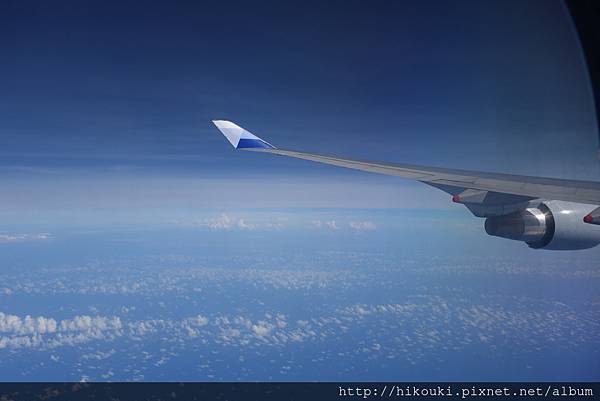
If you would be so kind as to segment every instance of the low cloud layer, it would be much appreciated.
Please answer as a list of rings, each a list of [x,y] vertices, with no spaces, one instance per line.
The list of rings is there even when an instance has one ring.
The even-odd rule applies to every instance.
[[[0,312],[0,349],[15,349],[26,348],[46,350],[96,341],[110,341],[121,338],[138,341],[150,336],[178,343],[187,341],[236,347],[264,345],[282,347],[292,343],[322,340],[327,337],[338,338],[348,332],[378,327],[369,352],[379,351],[382,343],[388,342],[387,352],[404,352],[395,348],[398,344],[414,358],[426,358],[425,348],[443,348],[449,344],[459,348],[467,348],[474,344],[500,344],[507,341],[525,348],[536,347],[536,339],[543,335],[565,350],[598,340],[593,334],[598,329],[597,312],[581,313],[561,303],[543,303],[543,311],[512,310],[499,305],[450,303],[436,296],[429,296],[403,303],[365,304],[360,302],[302,319],[274,311],[260,315],[248,314],[201,314],[179,319],[153,319],[129,320],[125,317],[80,315],[63,320],[41,316],[17,316]],[[397,342],[390,343],[389,330],[397,334]]]

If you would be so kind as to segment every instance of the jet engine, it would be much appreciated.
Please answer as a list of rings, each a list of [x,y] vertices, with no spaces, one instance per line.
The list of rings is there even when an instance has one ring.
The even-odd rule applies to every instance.
[[[526,242],[529,247],[537,249],[562,250],[580,250],[594,247],[600,243],[600,225],[584,223],[584,217],[599,206],[560,201],[544,201],[538,205],[505,215],[488,217],[485,222],[485,231],[490,235]]]

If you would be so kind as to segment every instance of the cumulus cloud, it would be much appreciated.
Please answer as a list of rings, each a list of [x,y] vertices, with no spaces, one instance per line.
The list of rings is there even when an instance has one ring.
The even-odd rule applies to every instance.
[[[95,339],[118,336],[122,324],[119,317],[86,316],[76,316],[72,319],[57,320],[41,316],[37,317],[25,316],[24,318],[0,312],[0,348],[29,348],[47,346],[54,347],[85,342]]]
[[[57,322],[53,319],[48,319],[44,317],[40,317],[34,318],[28,315],[24,319],[18,316],[7,314],[0,312],[0,333],[12,333],[20,335],[54,333],[57,329]]]
[[[90,317],[92,316],[77,316],[73,319],[65,319],[60,322],[60,331],[67,331],[90,332],[97,332],[105,330],[117,330],[122,328],[122,324],[120,318],[116,317],[109,318],[100,316]]]
[[[263,337],[268,335],[271,331],[273,329],[273,325],[264,321],[260,321],[259,323],[252,326],[252,330],[255,335],[259,337]]]
[[[259,320],[254,321],[248,317],[220,315],[211,319],[201,314],[179,320],[159,319],[152,319],[123,322],[119,317],[95,316],[84,315],[62,320],[44,317],[19,316],[0,313],[0,348],[17,349],[21,348],[50,349],[65,346],[72,346],[91,341],[109,341],[122,337],[138,340],[145,336],[163,332],[178,341],[186,339],[205,343],[212,341],[223,344],[242,346],[258,342],[262,344],[281,345],[291,341],[298,342],[316,335],[312,329],[298,324],[289,324],[282,313],[266,314]],[[95,354],[84,357],[86,359],[103,359],[111,355]]]
[[[362,222],[350,222],[349,224],[350,228],[351,228],[358,231],[371,231],[376,229],[377,228],[376,224],[371,221],[364,221]]]

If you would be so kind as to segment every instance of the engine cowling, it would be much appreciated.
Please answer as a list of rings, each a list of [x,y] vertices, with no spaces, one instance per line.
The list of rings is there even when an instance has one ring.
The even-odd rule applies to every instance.
[[[600,244],[600,226],[583,222],[584,217],[598,206],[560,201],[544,201],[538,205],[505,215],[489,217],[485,222],[485,230],[490,235],[526,242],[529,247],[537,249],[564,250],[577,250],[591,248]]]

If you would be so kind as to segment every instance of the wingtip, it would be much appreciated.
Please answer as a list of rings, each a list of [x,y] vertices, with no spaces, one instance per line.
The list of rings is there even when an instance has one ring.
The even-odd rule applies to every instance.
[[[272,145],[232,122],[227,120],[212,120],[212,122],[227,139],[235,149],[274,149],[276,148]]]
[[[224,128],[241,128],[232,122],[227,120],[211,120],[213,124],[219,128],[223,127]]]

